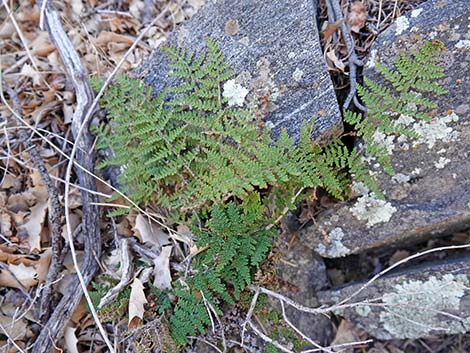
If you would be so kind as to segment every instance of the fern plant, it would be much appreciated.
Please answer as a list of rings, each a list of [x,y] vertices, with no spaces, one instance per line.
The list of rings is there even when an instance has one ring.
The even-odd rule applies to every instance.
[[[376,71],[385,78],[386,84],[379,84],[365,77],[363,86],[358,85],[358,95],[367,108],[366,119],[360,114],[345,110],[344,121],[354,126],[356,133],[365,143],[365,152],[378,160],[388,174],[394,173],[389,154],[384,146],[374,140],[374,134],[379,133],[387,135],[403,135],[416,138],[420,135],[411,128],[397,121],[399,115],[405,115],[417,119],[429,120],[430,118],[423,110],[436,108],[436,104],[423,93],[445,94],[446,92],[435,80],[442,77],[444,69],[438,65],[439,58],[438,54],[443,50],[443,44],[439,41],[427,42],[418,49],[411,50],[411,56],[403,53],[397,58],[394,64],[395,68],[390,68],[380,63],[375,63]]]
[[[171,74],[180,79],[180,84],[166,89],[154,97],[152,91],[139,80],[120,75],[101,101],[112,121],[111,126],[100,128],[98,147],[110,147],[115,155],[105,160],[100,166],[125,166],[120,178],[126,192],[137,202],[151,202],[171,211],[184,212],[205,208],[232,198],[242,199],[255,190],[271,188],[281,188],[284,195],[286,186],[291,189],[286,194],[295,194],[294,189],[321,186],[337,197],[341,197],[346,189],[345,175],[337,171],[348,165],[360,166],[352,153],[338,139],[324,148],[313,143],[310,138],[310,126],[304,124],[301,131],[302,137],[298,146],[284,131],[276,142],[272,141],[267,129],[261,132],[254,111],[229,106],[226,99],[221,97],[222,83],[232,76],[219,49],[213,41],[207,40],[207,53],[198,57],[175,47],[169,47],[164,50],[173,62]]]
[[[113,156],[104,160],[100,166],[124,166],[119,178],[126,192],[135,202],[156,204],[181,220],[192,218],[191,228],[201,252],[193,258],[189,269],[178,277],[171,292],[156,291],[162,312],[169,312],[170,333],[177,345],[185,345],[187,337],[204,331],[211,322],[213,314],[221,314],[220,303],[234,303],[250,283],[253,273],[269,251],[276,230],[270,226],[286,208],[293,209],[303,190],[320,186],[336,197],[342,198],[349,187],[350,175],[376,193],[380,193],[364,162],[359,148],[348,148],[340,138],[333,138],[327,145],[319,145],[311,140],[312,124],[302,123],[298,145],[284,130],[276,142],[272,140],[268,130],[261,128],[255,111],[231,106],[222,94],[222,84],[233,76],[216,44],[208,39],[206,52],[199,56],[175,47],[167,47],[165,51],[173,63],[171,68],[179,83],[155,94],[138,79],[119,76],[100,101],[110,117],[110,125],[98,128],[98,148],[111,148]],[[395,121],[402,114],[424,119],[428,117],[417,108],[434,108],[433,104],[422,92],[444,93],[438,85],[424,83],[443,75],[435,56],[443,47],[437,43],[428,43],[410,57],[403,55],[396,61],[394,70],[377,63],[377,68],[389,83],[386,87],[365,79],[365,86],[357,89],[368,109],[367,116],[347,111],[344,120],[353,125],[365,144],[365,151],[383,164],[386,171],[394,173],[387,150],[373,139],[375,133],[417,136],[417,132]]]

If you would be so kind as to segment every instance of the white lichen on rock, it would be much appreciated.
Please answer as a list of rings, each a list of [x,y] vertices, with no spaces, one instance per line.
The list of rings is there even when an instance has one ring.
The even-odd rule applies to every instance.
[[[434,163],[435,167],[438,169],[443,169],[447,164],[451,162],[451,160],[447,158],[444,157],[440,157],[438,161]]]
[[[398,36],[400,35],[408,29],[410,25],[409,21],[406,17],[402,16],[401,16],[396,19],[396,35]]]
[[[372,49],[370,53],[369,59],[368,60],[365,66],[367,68],[373,68],[375,67],[375,63],[378,61],[377,50],[378,49]]]
[[[470,49],[470,40],[459,40],[455,45],[456,48],[459,49]]]
[[[428,122],[423,121],[417,122],[413,124],[413,128],[421,137],[416,141],[414,145],[418,145],[423,143],[427,145],[429,149],[433,148],[437,141],[441,141],[447,143],[458,140],[459,133],[446,124],[453,122],[457,122],[459,119],[458,115],[454,111],[452,113],[443,117],[439,118],[435,118]]]
[[[397,122],[407,126],[411,125],[410,124],[415,122],[415,119],[411,116],[403,114],[402,114],[398,117]]]
[[[391,178],[393,182],[397,183],[398,184],[404,184],[410,181],[410,179],[411,179],[409,175],[406,175],[401,173],[397,173]]]
[[[469,292],[469,278],[465,275],[458,275],[446,274],[440,279],[432,275],[427,281],[412,280],[395,286],[395,292],[384,294],[383,299],[385,310],[380,315],[380,320],[385,330],[391,334],[390,338],[411,339],[426,336],[432,332],[449,333],[464,333],[470,329],[470,320],[466,318],[459,318],[460,304],[462,297]],[[452,310],[453,315],[441,314]]]
[[[304,73],[304,71],[298,68],[296,68],[292,75],[293,80],[297,82],[300,82]]]
[[[397,211],[397,208],[393,207],[390,203],[383,200],[377,198],[374,193],[370,193],[359,198],[358,199],[353,207],[350,208],[350,212],[359,220],[367,221],[367,226],[370,227],[376,224],[389,221],[394,213]]]
[[[366,317],[370,314],[371,310],[370,306],[366,305],[360,305],[356,307],[355,310],[360,316]]]
[[[396,136],[392,135],[387,135],[377,129],[374,133],[373,136],[374,141],[382,147],[386,149],[388,154],[390,155],[392,154],[395,147],[394,142]]]
[[[350,254],[351,250],[346,247],[342,242],[342,240],[345,235],[342,229],[343,228],[335,227],[328,235],[330,242],[329,244],[320,243],[316,248],[317,253],[323,256],[330,257],[334,257],[334,258],[346,256],[346,255]]]
[[[418,17],[421,13],[424,10],[421,8],[417,8],[419,9],[416,9],[412,11],[411,12],[411,17],[414,18]]]
[[[358,196],[367,195],[370,191],[369,189],[364,183],[360,182],[353,181],[351,185],[351,190],[354,195]]]
[[[246,97],[249,91],[244,87],[240,84],[236,83],[234,79],[231,79],[224,83],[223,88],[223,97],[228,99],[228,105],[231,106],[237,105],[238,106],[243,106]]]

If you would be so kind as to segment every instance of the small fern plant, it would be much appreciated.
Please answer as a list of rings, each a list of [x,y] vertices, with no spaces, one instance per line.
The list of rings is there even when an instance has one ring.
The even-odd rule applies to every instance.
[[[276,142],[272,140],[268,130],[260,127],[256,111],[230,106],[222,94],[222,84],[233,77],[217,45],[209,38],[206,52],[199,56],[171,46],[164,49],[173,63],[171,68],[179,83],[155,94],[138,79],[119,76],[100,101],[110,117],[110,125],[98,128],[98,148],[111,148],[113,155],[101,162],[101,166],[124,166],[120,179],[126,193],[137,203],[150,203],[166,210],[178,220],[192,220],[191,229],[201,252],[192,259],[190,267],[175,280],[171,295],[165,291],[156,291],[164,311],[169,312],[170,335],[178,346],[184,345],[188,337],[204,332],[215,316],[221,314],[221,303],[235,303],[251,281],[253,274],[270,249],[275,230],[272,225],[286,209],[295,209],[295,201],[307,194],[309,188],[322,187],[335,197],[342,198],[349,188],[350,175],[380,196],[380,192],[363,159],[360,148],[348,148],[340,138],[333,138],[327,145],[319,145],[311,139],[312,124],[302,123],[298,144],[283,130]],[[368,110],[366,116],[348,111],[344,113],[345,121],[355,126],[357,135],[363,139],[366,153],[376,158],[390,174],[393,170],[387,150],[374,140],[374,133],[417,135],[415,131],[397,122],[396,117],[403,113],[418,118],[428,118],[416,107],[433,108],[433,104],[422,92],[444,93],[438,84],[426,82],[442,76],[442,70],[437,64],[436,56],[443,47],[437,43],[428,43],[410,57],[402,55],[391,69],[379,64],[377,68],[389,83],[386,87],[365,79],[365,85],[357,90]],[[168,308],[170,297],[174,307]]]
[[[446,93],[445,89],[435,81],[444,75],[444,70],[439,64],[439,54],[444,47],[441,41],[428,42],[416,49],[412,50],[410,56],[403,53],[394,61],[394,68],[390,68],[380,63],[375,63],[376,71],[385,78],[386,84],[379,84],[365,77],[364,86],[358,85],[358,95],[367,108],[366,118],[361,114],[345,110],[344,121],[354,126],[356,133],[365,143],[365,150],[366,154],[377,159],[389,175],[394,173],[389,154],[384,146],[374,139],[375,134],[380,133],[387,135],[403,135],[416,138],[420,135],[411,128],[396,120],[402,115],[417,119],[430,120],[430,116],[424,111],[436,108],[436,104],[424,94],[431,93],[441,95]]]

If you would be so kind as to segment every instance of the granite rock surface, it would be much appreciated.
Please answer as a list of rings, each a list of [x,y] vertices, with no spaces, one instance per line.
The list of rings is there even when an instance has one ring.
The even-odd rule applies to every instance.
[[[318,293],[319,303],[326,305],[337,304],[350,297],[344,304],[352,304],[348,307],[336,310],[335,314],[339,315],[363,329],[376,338],[384,340],[395,339],[413,339],[441,334],[453,334],[464,333],[470,330],[470,259],[468,256],[450,260],[417,266],[398,273],[380,278],[367,286],[363,283],[357,283],[334,290],[325,291]]]
[[[314,1],[308,0],[208,0],[195,16],[176,29],[167,41],[198,53],[204,49],[206,36],[217,42],[236,75],[235,82],[250,91],[246,99],[246,104],[253,104],[263,112],[267,127],[271,128],[273,137],[277,137],[283,127],[293,138],[298,138],[301,121],[315,119],[313,136],[318,137],[324,135],[323,139],[332,134],[339,134],[342,130],[339,109],[333,87],[323,58],[316,21],[316,6]],[[158,91],[175,81],[169,76],[168,59],[158,48],[141,69],[146,81]]]
[[[449,93],[444,95],[432,97],[439,107],[430,113],[434,118],[429,122],[408,121],[409,125],[417,129],[423,137],[416,141],[394,137],[385,141],[392,152],[392,161],[396,174],[392,177],[372,165],[372,171],[376,173],[380,188],[385,194],[385,200],[378,200],[356,185],[356,197],[349,201],[342,203],[318,216],[315,225],[304,229],[299,236],[322,256],[334,258],[362,252],[374,248],[405,244],[433,238],[470,228],[470,31],[470,3],[466,0],[448,1],[432,0],[399,18],[389,29],[379,36],[372,49],[365,75],[377,82],[384,81],[374,70],[374,60],[390,65],[401,52],[408,53],[426,40],[441,40],[447,49],[442,53],[440,63],[445,69],[445,76],[439,81]],[[322,236],[326,231],[328,238]]]

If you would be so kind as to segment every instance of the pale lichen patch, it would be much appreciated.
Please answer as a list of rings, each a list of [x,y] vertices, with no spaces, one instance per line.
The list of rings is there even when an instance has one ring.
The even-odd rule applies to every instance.
[[[392,135],[387,135],[377,129],[374,133],[373,136],[374,141],[382,147],[386,149],[388,154],[390,155],[392,154],[395,147],[394,142],[396,136]]]
[[[371,310],[370,306],[366,305],[360,305],[356,307],[355,310],[359,316],[367,317],[371,311]]]
[[[403,184],[409,182],[411,178],[409,177],[411,176],[407,175],[401,173],[397,173],[392,177],[392,181],[398,184]]]
[[[353,207],[350,208],[350,211],[358,220],[367,221],[367,227],[370,227],[376,224],[389,221],[394,213],[397,211],[397,208],[393,207],[390,203],[383,200],[377,198],[374,193],[370,193],[359,198],[358,199]]]
[[[325,256],[332,257],[336,258],[345,256],[351,253],[351,250],[346,247],[342,242],[342,240],[345,235],[342,228],[337,227],[332,230],[328,235],[330,243],[326,245],[322,243],[317,246],[316,250],[320,255]]]
[[[433,331],[439,331],[443,333],[447,331],[463,333],[470,328],[470,320],[454,315],[443,315],[439,314],[450,310],[459,311],[461,299],[468,291],[469,279],[467,275],[458,275],[446,274],[440,279],[432,275],[427,281],[412,280],[395,286],[394,292],[385,294],[382,298],[386,308],[380,315],[380,320],[385,330],[389,332],[393,338],[418,338],[429,334]]]
[[[411,13],[411,17],[414,18],[418,17],[421,13],[424,10],[421,8],[420,8],[413,10]]]
[[[300,82],[302,78],[303,74],[304,76],[304,71],[298,68],[296,68],[292,75],[293,80],[297,82]]]
[[[459,40],[455,45],[456,48],[459,49],[470,49],[470,40]]]
[[[413,128],[421,137],[416,141],[414,145],[418,145],[423,143],[427,145],[429,149],[433,148],[435,144],[439,141],[446,142],[457,141],[459,133],[451,127],[446,124],[458,121],[459,119],[458,115],[454,112],[446,116],[439,118],[435,118],[428,122],[423,121],[417,122],[413,124]]]
[[[409,21],[406,17],[402,16],[401,16],[396,19],[396,35],[398,36],[400,35],[408,29],[410,25]]]
[[[228,99],[228,105],[231,106],[237,105],[238,106],[243,106],[246,97],[249,91],[241,85],[235,82],[235,80],[231,79],[224,83],[223,88],[223,97]]]
[[[370,57],[365,66],[367,68],[373,68],[375,67],[375,63],[378,61],[377,50],[378,49],[372,49],[370,53]]]
[[[447,158],[444,157],[440,157],[438,161],[434,163],[435,167],[438,169],[443,169],[447,164],[451,162],[451,160]]]
[[[353,181],[351,186],[351,190],[353,194],[358,196],[367,195],[370,191],[369,189],[364,183],[360,182]]]

